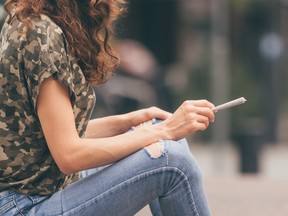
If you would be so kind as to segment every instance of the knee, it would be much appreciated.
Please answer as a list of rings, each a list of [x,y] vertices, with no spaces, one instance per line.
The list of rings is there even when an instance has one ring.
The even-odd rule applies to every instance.
[[[201,170],[197,161],[191,152],[187,143],[186,140],[182,140],[177,142],[173,141],[165,141],[165,149],[167,156],[167,164],[168,166],[172,166],[179,169],[183,172],[188,176],[193,177],[194,181],[197,180],[201,180],[202,178]]]

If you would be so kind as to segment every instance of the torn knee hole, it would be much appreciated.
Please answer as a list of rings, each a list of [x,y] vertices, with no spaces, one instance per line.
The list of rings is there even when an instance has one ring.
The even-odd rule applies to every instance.
[[[165,154],[164,143],[163,141],[159,141],[157,142],[152,144],[144,148],[146,149],[148,153],[151,158],[158,158],[164,155]]]

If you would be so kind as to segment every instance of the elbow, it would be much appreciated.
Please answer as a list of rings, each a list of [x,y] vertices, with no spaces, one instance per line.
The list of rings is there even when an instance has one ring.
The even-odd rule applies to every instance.
[[[66,175],[72,174],[76,172],[75,170],[70,168],[71,167],[65,166],[58,166],[61,172]]]
[[[73,163],[72,159],[66,156],[67,157],[61,157],[61,159],[60,160],[56,160],[56,163],[61,172],[66,175],[71,174],[78,172],[77,167],[76,169],[75,163]]]
[[[79,161],[81,161],[81,160],[78,153],[79,151],[78,145],[73,144],[79,142],[74,140],[72,141],[66,142],[70,144],[68,145],[63,145],[62,143],[61,149],[57,148],[58,149],[53,149],[53,151],[51,151],[52,156],[60,171],[64,174],[69,175],[67,174],[72,174],[78,172],[80,169],[79,165],[80,167]],[[60,146],[60,143],[59,145],[56,146]]]

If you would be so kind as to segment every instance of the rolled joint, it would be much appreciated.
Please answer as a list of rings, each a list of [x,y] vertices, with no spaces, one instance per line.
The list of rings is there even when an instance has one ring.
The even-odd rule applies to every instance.
[[[161,139],[160,141],[154,143],[146,147],[145,148],[145,149],[150,157],[155,159],[165,155],[165,152],[164,143]]]

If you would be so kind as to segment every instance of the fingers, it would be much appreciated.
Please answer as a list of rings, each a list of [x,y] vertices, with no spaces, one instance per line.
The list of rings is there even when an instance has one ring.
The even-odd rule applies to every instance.
[[[210,121],[208,117],[201,115],[197,115],[197,119],[195,119],[196,122],[205,126],[203,126],[205,129],[208,128]]]
[[[211,109],[215,107],[212,103],[206,100],[188,100],[187,102],[191,103],[195,106],[200,107],[207,107]]]
[[[184,113],[192,119],[198,118],[197,117],[197,115],[201,116],[208,118],[208,122],[214,122],[215,118],[215,115],[213,111],[211,110],[214,106],[214,105],[206,100],[187,100],[181,105],[181,109],[182,109]],[[196,115],[194,114],[198,114]]]
[[[197,122],[193,122],[193,126],[195,131],[199,131],[198,130],[202,131],[206,130],[209,125],[209,122],[207,126],[205,123]]]
[[[168,112],[157,107],[152,107],[148,108],[148,110],[150,118],[158,118],[164,120],[168,118],[168,117],[172,115],[172,113]]]
[[[208,117],[208,118],[210,122],[214,122],[215,118],[215,113],[209,108],[205,108],[199,107],[197,111],[197,114],[207,117]]]

